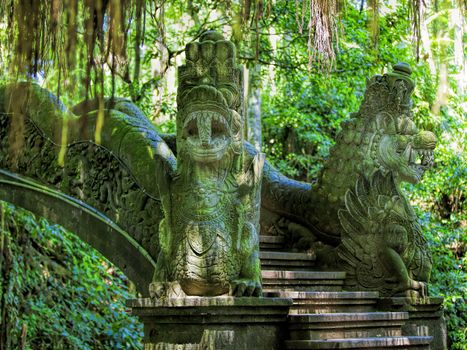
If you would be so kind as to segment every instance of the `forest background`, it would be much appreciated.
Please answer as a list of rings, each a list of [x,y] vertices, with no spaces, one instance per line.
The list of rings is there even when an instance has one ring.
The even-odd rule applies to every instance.
[[[414,94],[414,120],[420,128],[433,131],[438,137],[434,166],[418,186],[406,185],[405,189],[417,211],[435,258],[430,294],[443,296],[449,333],[450,349],[467,349],[467,242],[466,181],[467,177],[466,62],[466,2],[457,0],[339,0],[250,0],[236,1],[206,0],[190,1],[97,0],[32,1],[2,0],[0,4],[0,77],[2,82],[31,79],[59,96],[68,107],[88,97],[115,95],[131,99],[162,132],[174,132],[176,109],[176,67],[183,62],[185,44],[197,40],[204,31],[216,29],[237,44],[239,62],[244,65],[246,137],[266,154],[269,161],[286,175],[312,183],[329,153],[341,123],[357,110],[363,97],[366,78],[389,71],[399,60],[410,64],[417,84]],[[9,204],[2,202],[0,241],[0,349],[141,349],[142,326],[124,311],[124,299],[134,296],[133,288],[122,273],[112,266],[97,252],[70,233]]]

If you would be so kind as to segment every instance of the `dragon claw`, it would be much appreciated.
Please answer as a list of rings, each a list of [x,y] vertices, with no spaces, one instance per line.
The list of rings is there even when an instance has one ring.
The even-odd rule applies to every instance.
[[[163,282],[151,282],[149,286],[149,292],[151,299],[159,299],[165,296],[166,294],[167,288],[167,284]]]
[[[425,298],[428,297],[428,288],[427,283],[418,281],[418,289],[419,295],[421,298]]]
[[[152,282],[149,286],[149,294],[152,299],[175,298],[182,297],[186,296],[178,282]]]
[[[239,279],[231,282],[230,287],[229,295],[239,297],[248,297],[253,296],[257,297],[262,296],[262,291],[261,284],[256,281],[245,279]]]

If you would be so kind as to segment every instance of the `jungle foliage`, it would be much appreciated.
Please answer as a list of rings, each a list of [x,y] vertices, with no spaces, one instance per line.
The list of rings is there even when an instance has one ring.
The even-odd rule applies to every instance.
[[[444,296],[451,349],[465,349],[467,342],[467,226],[466,197],[467,159],[465,2],[446,0],[416,0],[326,1],[322,0],[164,1],[124,0],[25,2],[17,0],[5,0],[0,3],[0,51],[2,80],[32,79],[58,94],[69,107],[86,97],[114,95],[131,98],[163,132],[173,132],[175,117],[176,66],[182,62],[185,44],[196,40],[207,29],[217,29],[237,44],[240,63],[247,67],[244,76],[247,88],[245,100],[250,125],[262,126],[262,148],[268,159],[285,174],[300,180],[313,181],[328,154],[341,122],[358,109],[365,87],[365,79],[388,70],[398,61],[408,62],[412,67],[417,85],[414,95],[414,119],[420,127],[434,132],[440,141],[435,154],[435,166],[418,186],[405,186],[412,202],[417,208],[434,255],[431,294]],[[93,251],[70,234],[43,221],[35,221],[24,213],[4,204],[10,230],[3,233],[2,266],[4,274],[7,253],[18,258],[10,270],[19,285],[11,284],[2,276],[2,310],[8,305],[14,312],[8,321],[2,316],[11,331],[11,342],[26,349],[54,346],[67,337],[65,348],[137,348],[142,329],[123,313],[118,300],[128,296],[125,279]],[[250,112],[251,97],[255,92],[261,112]],[[70,312],[75,315],[74,324],[80,331],[76,334],[67,322]],[[54,255],[57,251],[66,258],[56,266]],[[51,282],[61,286],[50,293]],[[75,279],[70,272],[89,277]],[[35,248],[29,252],[23,251],[28,245]],[[47,338],[58,343],[46,345]]]
[[[113,267],[99,253],[59,226],[49,224],[46,220],[34,217],[31,213],[4,202],[0,202],[0,217],[1,223],[0,238],[2,253],[0,257],[0,313],[1,317],[0,338],[2,349],[81,349],[85,350],[104,349],[135,349],[139,347],[142,335],[142,327],[135,318],[125,313],[124,302],[133,295],[128,291],[128,284],[124,275]]]

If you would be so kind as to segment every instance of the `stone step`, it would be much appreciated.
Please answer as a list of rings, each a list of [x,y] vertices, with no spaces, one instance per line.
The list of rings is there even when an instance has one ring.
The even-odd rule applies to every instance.
[[[323,291],[319,292],[293,291],[278,291],[267,294],[266,296],[272,297],[289,298],[293,299],[294,303],[290,310],[289,314],[320,313],[331,313],[354,312],[370,312],[375,310],[375,306],[379,298],[379,292],[329,292]]]
[[[261,266],[263,270],[306,270],[314,266],[316,257],[315,254],[299,253],[286,252],[266,251],[260,251]]]
[[[260,235],[260,250],[265,250],[270,251],[283,249],[284,243],[284,238],[285,237],[281,236]]]
[[[437,297],[413,298],[405,297],[380,297],[376,307],[380,311],[405,311],[409,313],[409,319],[402,328],[402,334],[411,336],[415,335],[420,336],[425,336],[429,335],[433,337],[433,341],[430,345],[432,350],[439,349],[448,349],[446,324],[443,315],[443,297]]]
[[[262,270],[263,290],[265,293],[282,291],[341,291],[345,276],[345,272],[315,271],[288,271],[266,270]]]
[[[200,344],[194,344],[190,343],[184,344],[161,343],[160,343],[156,343],[158,344],[146,344],[145,346],[145,350],[150,350],[154,349],[161,350],[199,350],[201,349]]]
[[[428,336],[409,336],[405,337],[391,337],[369,338],[350,338],[346,339],[320,340],[294,340],[286,341],[286,349],[290,350],[309,349],[342,349],[365,350],[398,349],[423,350],[429,350],[432,337]]]
[[[402,336],[401,327],[409,317],[408,312],[359,312],[357,313],[336,313],[314,314],[301,314],[289,316],[289,335],[291,340],[309,340],[359,338],[388,337]]]

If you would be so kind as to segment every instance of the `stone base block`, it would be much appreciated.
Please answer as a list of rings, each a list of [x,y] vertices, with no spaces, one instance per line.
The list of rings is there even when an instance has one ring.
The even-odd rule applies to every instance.
[[[286,325],[289,308],[292,304],[292,300],[283,298],[244,298],[222,297],[185,297],[162,300],[152,300],[148,298],[128,300],[127,305],[131,310],[144,324],[144,338],[145,350],[235,350],[272,350],[284,348],[283,340],[286,336]]]
[[[426,336],[428,335],[433,337],[430,347],[431,350],[444,350],[448,349],[447,344],[447,330],[442,308],[443,298],[441,297],[415,298],[393,297],[391,298],[380,298],[377,306],[379,310],[394,311],[405,311],[409,313],[409,318],[406,323],[402,328],[402,334],[407,335]]]
[[[322,349],[341,349],[364,350],[378,350],[387,349],[410,350],[428,350],[431,337],[417,337],[389,337],[367,338],[328,339],[318,340],[291,340],[286,342],[286,349],[289,350]]]
[[[360,338],[387,337],[401,336],[401,327],[408,318],[407,312],[368,312],[366,313],[339,313],[321,314],[293,315],[289,316],[289,334],[291,340],[310,340]]]
[[[290,310],[290,314],[305,314],[312,313],[316,314],[325,313],[342,313],[371,312],[375,310],[375,306],[380,294],[376,292],[331,292],[323,291],[319,292],[315,291],[278,291],[267,293],[267,296],[273,297],[292,298],[294,303]]]

